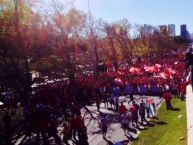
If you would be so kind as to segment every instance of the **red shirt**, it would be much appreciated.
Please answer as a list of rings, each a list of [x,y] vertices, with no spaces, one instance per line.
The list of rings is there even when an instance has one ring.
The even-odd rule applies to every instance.
[[[119,113],[121,113],[122,114],[126,112],[126,107],[123,105],[122,104],[119,108]]]
[[[84,126],[84,119],[81,117],[77,117],[76,120],[77,129],[81,129],[84,128],[85,124]]]
[[[98,103],[99,105],[100,101],[100,97],[96,97],[95,99],[97,104]]]
[[[135,105],[134,107],[133,104],[130,108],[131,112],[132,113],[136,111]]]
[[[180,92],[183,93],[185,93],[186,87],[183,83],[180,88]]]
[[[186,88],[189,83],[187,80],[186,82],[184,82],[181,86],[180,90],[182,93],[186,93]]]
[[[76,120],[77,119],[73,118],[71,119],[70,119],[69,123],[70,121],[70,127],[72,128],[76,128],[77,123],[76,125]]]
[[[153,102],[153,99],[148,99],[147,101],[150,106]]]
[[[163,96],[165,100],[166,101],[170,101],[171,99],[171,98],[170,94],[166,92],[166,93],[163,94]]]

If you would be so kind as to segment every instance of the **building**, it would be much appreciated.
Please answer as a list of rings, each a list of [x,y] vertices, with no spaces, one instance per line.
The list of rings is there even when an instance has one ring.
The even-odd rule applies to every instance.
[[[181,37],[185,39],[187,39],[188,33],[186,24],[182,24],[184,25],[181,25],[181,30],[180,28],[181,32]]]
[[[187,28],[186,24],[182,24],[184,25],[181,25],[181,37],[189,42],[191,38],[191,36],[187,29]]]
[[[160,32],[163,34],[167,34],[168,29],[167,26],[168,25],[160,25],[159,28],[160,28]]]
[[[153,29],[155,29],[150,25],[144,24],[144,28],[143,26],[144,30],[144,33],[147,34],[152,34],[153,33]]]
[[[168,27],[168,32],[169,36],[174,37],[175,37],[176,33],[175,35],[176,31],[175,33],[175,24],[169,24]]]

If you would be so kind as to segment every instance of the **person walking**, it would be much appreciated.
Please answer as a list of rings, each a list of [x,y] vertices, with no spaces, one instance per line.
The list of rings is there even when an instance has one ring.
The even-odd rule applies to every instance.
[[[115,108],[114,95],[112,93],[110,96],[110,101],[111,109],[115,109]]]
[[[7,111],[6,113],[3,117],[3,122],[5,126],[5,130],[6,140],[6,144],[11,144],[11,131],[10,127],[11,121],[11,117]]]
[[[110,99],[109,98],[109,94],[108,93],[104,93],[103,95],[103,99],[105,108],[108,108],[109,107],[109,103]]]
[[[3,120],[5,127],[5,133],[8,134],[6,133],[10,132],[10,128],[11,118],[8,112],[6,112],[3,118]]]
[[[89,145],[88,140],[87,142],[88,138],[87,133],[87,128],[84,126],[81,130],[80,134],[79,135],[79,140],[78,145]]]
[[[119,105],[119,96],[117,95],[116,94],[114,99],[115,105],[115,110],[118,111]]]
[[[103,138],[106,138],[107,131],[109,123],[109,122],[106,116],[104,114],[101,119],[101,125],[103,136]]]
[[[134,127],[134,121],[135,123],[137,128],[138,124],[138,115],[139,105],[135,103],[135,100],[134,102],[133,100],[132,105],[130,108],[131,113],[132,117],[132,124]]]
[[[129,125],[129,121],[131,120],[128,114],[125,112],[124,115],[123,113],[121,117],[122,127],[124,131],[125,136],[126,136],[128,131]]]
[[[154,109],[153,106],[153,99],[148,99],[149,109],[149,111],[152,117],[156,116],[155,115]]]
[[[167,110],[172,109],[171,102],[171,96],[168,91],[169,90],[166,90],[163,95],[163,97],[165,100],[166,104],[166,108]]]
[[[49,136],[54,138],[55,140],[55,142],[57,145],[61,145],[62,143],[61,139],[58,135],[58,129],[57,131],[58,123],[58,122],[56,118],[55,119],[51,119],[49,125],[49,129],[48,133],[49,131]]]
[[[154,100],[152,100],[152,106],[154,111],[154,115],[156,115],[156,110],[157,112],[156,108],[156,105]]]
[[[63,142],[67,145],[69,145],[68,141],[70,137],[70,126],[69,122],[65,121],[63,124],[63,128],[62,132],[63,136]]]
[[[76,115],[73,115],[72,118],[71,117],[69,121],[70,125],[70,132],[72,136],[73,139],[76,139],[77,128],[76,119]]]
[[[98,112],[100,112],[100,108],[101,98],[97,95],[95,98],[97,109]]]
[[[84,124],[84,116],[83,118],[80,114],[78,117],[77,115],[77,122],[76,120],[77,125],[78,137],[79,142],[78,140],[79,145],[88,145],[88,141],[87,143],[88,138],[87,133],[87,129],[85,125]]]
[[[143,103],[140,103],[139,112],[140,118],[141,116],[141,122],[143,126],[143,122],[146,121],[145,116],[145,107]]]
[[[120,116],[121,116],[126,113],[127,109],[126,111],[126,106],[122,103],[124,102],[121,102],[121,106],[119,108],[119,112]]]
[[[134,100],[133,93],[132,93],[128,96],[130,97],[130,101],[128,102],[133,102]]]
[[[76,121],[78,136],[79,141],[81,138],[81,134],[83,130],[85,127],[84,122],[84,118],[80,115],[76,117]]]
[[[148,101],[148,100],[147,98],[145,105],[145,109],[147,114],[147,118],[150,118],[150,107]]]

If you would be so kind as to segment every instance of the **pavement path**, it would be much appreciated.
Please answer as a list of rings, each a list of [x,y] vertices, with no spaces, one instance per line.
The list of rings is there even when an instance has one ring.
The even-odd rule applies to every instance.
[[[187,123],[188,139],[188,145],[193,145],[193,90],[191,85],[189,85],[188,87],[187,85],[186,93],[187,91],[186,98],[186,105],[187,119]]]
[[[136,133],[132,132],[130,132],[131,137],[130,135],[126,136],[125,137],[123,129],[121,128],[121,124],[117,117],[117,115],[115,115],[110,119],[112,120],[108,129],[107,136],[106,140],[103,139],[102,134],[99,127],[98,121],[94,121],[96,122],[90,126],[89,125],[87,126],[88,136],[88,141],[90,145],[104,145],[108,144],[112,145],[119,142],[124,142],[128,144],[129,145],[131,144],[133,140],[137,139],[137,138],[140,133],[144,128],[144,126],[139,126],[139,128],[135,128],[137,132]],[[149,98],[153,98],[157,107],[159,107],[162,101],[163,100],[159,97],[148,97]],[[130,102],[130,104],[126,103],[129,101],[129,98],[121,97],[120,100],[120,102],[124,102],[124,106],[125,104],[128,109],[131,104]],[[135,96],[135,99],[138,104],[140,103],[142,99],[145,101],[147,97],[146,96]],[[103,110],[103,104],[100,106],[102,107],[101,112],[107,114],[111,112],[114,114],[116,114],[112,111],[110,111],[105,108]],[[94,107],[91,108],[88,109],[97,109]],[[90,133],[89,131],[91,127],[92,131]],[[88,120],[85,120],[85,125],[87,121]],[[96,132],[96,134],[93,133]],[[96,112],[95,110],[94,112]]]
[[[125,137],[124,132],[122,128],[121,129],[121,124],[117,113],[111,109],[104,106],[103,102],[100,106],[100,111],[105,114],[107,114],[110,119],[110,126],[109,126],[106,139],[103,139],[102,134],[99,123],[100,118],[100,114],[97,110],[97,109],[96,105],[88,106],[86,107],[91,111],[89,112],[88,112],[84,109],[81,110],[82,116],[86,117],[85,118],[85,124],[87,128],[88,140],[89,145],[104,145],[108,144],[109,145],[113,145],[119,142],[125,143],[129,145],[131,144],[133,140],[137,139],[137,138],[140,133],[144,128],[144,126],[139,126],[139,128],[134,128],[136,132],[130,132],[130,135],[126,136]],[[21,144],[25,145],[34,144],[36,136],[34,135],[31,136],[30,139],[24,135],[21,134],[19,138],[13,142],[16,145],[21,145]],[[123,96],[121,97],[120,97],[119,101],[124,103],[124,106],[125,104],[128,109],[131,104],[132,103],[128,104],[129,98]],[[162,98],[158,97],[148,97],[149,98],[153,98],[155,103],[158,108],[162,102]],[[146,96],[135,96],[135,102],[139,104],[143,98],[144,102],[145,101],[147,97]],[[53,138],[50,138],[49,141],[50,145],[54,145],[55,144]],[[70,145],[74,145],[73,140],[69,141]],[[59,133],[62,129],[59,125],[58,129]],[[92,115],[92,118],[90,114],[90,112]]]

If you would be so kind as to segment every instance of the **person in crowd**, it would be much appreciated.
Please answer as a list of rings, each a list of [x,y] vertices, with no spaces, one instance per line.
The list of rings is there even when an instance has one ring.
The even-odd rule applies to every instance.
[[[109,106],[110,98],[108,97],[110,97],[109,93],[104,93],[103,98],[105,107],[108,108]]]
[[[117,111],[118,111],[119,105],[119,96],[117,95],[114,96],[115,109]]]
[[[141,103],[144,107],[145,105],[144,100],[141,100]]]
[[[29,108],[25,106],[23,112],[25,119],[26,134],[29,138],[30,139],[34,126],[34,119],[32,115],[32,113],[29,109]]]
[[[139,105],[135,103],[135,100],[134,102],[133,100],[132,105],[130,108],[131,113],[132,117],[132,124],[134,127],[134,121],[135,123],[136,128],[138,125],[138,115]]]
[[[84,124],[84,118],[80,115],[76,117],[76,121],[78,136],[79,141],[81,138],[81,134],[84,130],[86,128]]]
[[[177,91],[176,95],[177,93],[177,98],[180,98],[181,90],[181,83],[177,83],[176,81],[177,89],[176,89]]]
[[[44,144],[48,144],[48,137],[47,132],[49,135],[49,137],[54,137],[56,143],[59,145],[62,143],[60,142],[56,142],[58,141],[57,139],[61,140],[60,139],[57,135],[57,131],[54,125],[55,124],[51,124],[53,123],[48,124],[48,119],[44,117],[43,117],[39,119],[38,124],[38,130],[41,135],[43,139]],[[56,140],[56,136],[58,137]]]
[[[73,103],[72,102],[72,106],[71,110],[73,114],[80,115],[81,114],[80,110],[81,108],[79,103],[77,102]]]
[[[148,118],[151,117],[155,116],[155,114],[153,106],[153,99],[148,99],[147,97],[146,103],[147,101],[147,106],[146,106],[148,110],[148,114],[149,112],[148,117]]]
[[[154,100],[152,99],[148,99],[149,107],[151,116],[154,117],[155,115],[153,104]]]
[[[152,101],[152,105],[154,113],[155,116],[156,114],[156,105],[154,99]]]
[[[172,82],[171,87],[171,92],[175,99],[176,97],[177,99],[177,86],[176,82]]]
[[[187,88],[188,82],[187,81],[183,81],[180,86],[180,99],[183,101],[185,98],[186,90],[186,86]]]
[[[125,82],[124,90],[124,94],[125,96],[129,95],[130,90],[129,87],[128,81]]]
[[[6,139],[5,137],[6,141],[5,144],[12,144],[11,141],[11,126],[10,128],[11,122],[11,117],[7,111],[3,117],[3,122],[5,126],[5,133]]]
[[[70,125],[70,131],[72,135],[72,138],[75,139],[76,139],[77,130],[76,117],[77,119],[76,115],[73,115],[70,119],[69,121]]]
[[[163,95],[163,97],[165,100],[166,104],[166,108],[167,110],[172,109],[171,100],[171,96],[168,91],[169,90],[166,90]]]
[[[70,145],[68,142],[68,141],[70,138],[70,125],[68,121],[65,121],[63,124],[63,128],[62,132],[63,136],[63,141],[66,145]]]
[[[126,106],[122,103],[124,102],[121,102],[121,104],[119,108],[119,112],[120,116],[121,116],[127,112]]]
[[[110,98],[111,109],[115,109],[115,106],[114,95],[112,94],[111,93]]]
[[[12,116],[16,114],[17,106],[17,99],[13,94],[10,99],[10,104],[11,114]]]
[[[128,131],[129,132],[128,130],[130,121],[131,121],[131,116],[130,116],[125,112],[126,113],[122,114],[121,119],[122,127],[124,131],[124,133],[126,136]]]
[[[55,143],[58,145],[59,145],[63,144],[60,142],[62,142],[59,136],[58,137],[57,125],[58,127],[58,122],[56,118],[55,119],[51,119],[49,125],[49,132],[50,136],[51,136],[55,139]]]
[[[95,100],[98,112],[100,112],[100,107],[101,99],[98,94],[95,98]]]
[[[128,102],[133,102],[134,100],[133,93],[130,93],[129,98],[130,96],[130,101]]]
[[[145,105],[145,109],[147,114],[147,118],[150,118],[150,107],[148,101],[148,100],[147,98]]]
[[[3,122],[5,126],[5,134],[9,134],[10,132],[10,131],[11,117],[7,111],[3,117]]]
[[[100,122],[102,130],[103,136],[103,138],[106,138],[107,131],[109,123],[109,122],[106,116],[104,115],[102,115],[101,122]]]
[[[141,122],[143,126],[143,122],[146,121],[145,116],[145,106],[143,102],[141,102],[139,108],[139,114],[141,118]]]
[[[84,126],[81,130],[81,132],[79,134],[79,138],[78,145],[89,145],[88,140],[87,142],[88,138],[87,133],[87,128]]]

